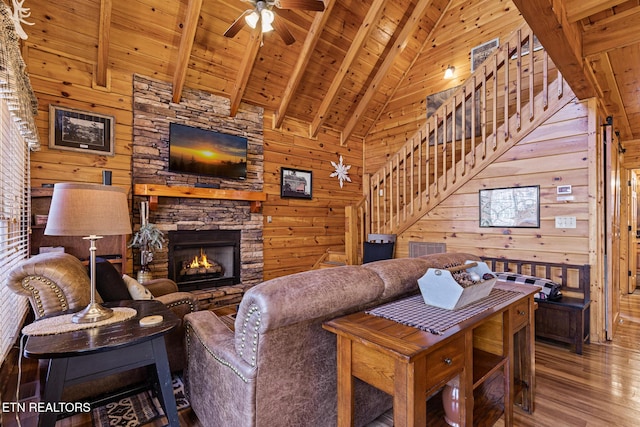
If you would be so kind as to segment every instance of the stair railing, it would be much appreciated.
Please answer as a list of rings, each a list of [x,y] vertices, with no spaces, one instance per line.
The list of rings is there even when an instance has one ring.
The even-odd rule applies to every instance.
[[[563,79],[530,29],[525,24],[518,29],[495,51],[478,68],[466,82],[462,85],[427,118],[425,124],[377,172],[370,176],[368,185],[363,184],[366,199],[364,203],[367,232],[399,234],[460,187],[534,129],[546,118],[550,104],[563,97]],[[348,242],[347,246],[353,251],[353,242]]]

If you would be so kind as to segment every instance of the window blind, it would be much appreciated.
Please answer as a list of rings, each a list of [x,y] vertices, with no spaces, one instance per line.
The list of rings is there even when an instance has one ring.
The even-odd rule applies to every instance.
[[[12,345],[16,340],[28,309],[28,303],[26,299],[10,291],[5,284],[6,277],[11,269],[28,256],[30,216],[30,158],[28,144],[21,135],[19,123],[10,112],[5,99],[0,99],[0,326],[1,330],[0,341],[0,354],[3,363]]]

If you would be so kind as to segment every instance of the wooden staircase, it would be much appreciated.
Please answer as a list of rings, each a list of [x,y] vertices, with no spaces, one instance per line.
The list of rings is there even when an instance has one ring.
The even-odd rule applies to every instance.
[[[346,252],[344,251],[336,251],[331,249],[327,249],[327,250],[320,259],[316,262],[312,268],[313,269],[331,268],[334,267],[347,265],[349,264]]]
[[[368,233],[400,234],[456,191],[571,101],[574,97],[566,83],[526,24],[518,29],[445,101],[426,119],[426,123],[373,175],[365,177],[363,185],[365,196],[359,203],[346,209],[345,251],[346,264],[361,264],[362,243]]]

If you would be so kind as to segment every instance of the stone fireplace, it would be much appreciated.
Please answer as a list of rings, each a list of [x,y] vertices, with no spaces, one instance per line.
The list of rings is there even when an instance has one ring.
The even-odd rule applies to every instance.
[[[185,88],[179,103],[172,102],[172,84],[134,74],[133,108],[132,180],[134,184],[155,184],[171,188],[205,188],[251,192],[263,192],[263,109],[242,104],[236,117],[231,117],[229,99],[202,91]],[[263,261],[262,212],[251,208],[251,201],[201,197],[182,197],[176,190],[173,194],[158,197],[156,206],[149,212],[149,220],[163,230],[170,246],[155,254],[151,267],[153,277],[168,277],[178,282],[181,290],[190,290],[217,302],[208,305],[217,306],[219,300],[234,301],[248,288],[262,281]],[[229,179],[168,171],[170,122],[241,136],[247,138],[247,179]],[[183,258],[199,257],[205,253],[208,260],[214,260],[220,267],[187,267]],[[139,224],[139,205],[149,197],[134,193],[133,200],[134,224]],[[182,234],[186,237],[175,245],[172,238]]]
[[[180,291],[188,291],[240,284],[240,244],[241,230],[182,230],[168,232],[168,276],[177,283]]]

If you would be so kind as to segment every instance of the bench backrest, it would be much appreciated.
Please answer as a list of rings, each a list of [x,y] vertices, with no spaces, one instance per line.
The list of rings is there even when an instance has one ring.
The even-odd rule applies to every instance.
[[[582,265],[577,265],[536,261],[517,260],[504,258],[481,257],[483,261],[487,263],[490,269],[495,272],[508,272],[546,278],[562,285],[562,289],[563,295],[582,299],[586,302],[590,301],[590,267],[588,264]]]

